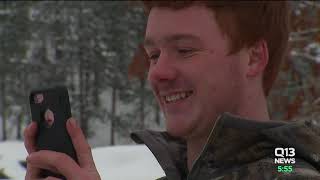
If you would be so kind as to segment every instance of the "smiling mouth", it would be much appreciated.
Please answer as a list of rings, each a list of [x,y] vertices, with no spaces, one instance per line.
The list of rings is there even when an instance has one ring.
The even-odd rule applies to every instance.
[[[172,94],[164,96],[161,97],[164,99],[165,104],[173,103],[178,101],[183,100],[189,97],[193,94],[193,91],[182,91],[184,92],[179,92]]]

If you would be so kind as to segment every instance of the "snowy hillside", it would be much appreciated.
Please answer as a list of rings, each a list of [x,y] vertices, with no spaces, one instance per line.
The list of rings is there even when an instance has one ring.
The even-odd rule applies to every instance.
[[[135,146],[126,146],[104,147],[96,148],[92,150],[95,162],[102,179],[105,180],[123,180],[127,179],[134,180],[152,180],[164,176],[164,173],[158,164],[156,160],[146,146]],[[20,160],[25,160],[27,154],[25,150],[22,142],[14,141],[9,141],[11,142],[0,143],[0,169],[3,168],[5,173],[14,179],[19,180],[24,180],[25,171],[23,167],[19,163]]]

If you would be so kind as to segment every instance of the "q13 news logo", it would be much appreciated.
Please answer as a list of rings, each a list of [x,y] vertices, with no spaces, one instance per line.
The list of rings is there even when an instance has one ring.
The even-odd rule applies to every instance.
[[[274,163],[278,165],[277,167],[277,171],[279,172],[288,173],[293,172],[293,168],[292,164],[295,164],[295,148],[283,148],[277,147],[279,148],[275,148],[274,153],[275,156]]]

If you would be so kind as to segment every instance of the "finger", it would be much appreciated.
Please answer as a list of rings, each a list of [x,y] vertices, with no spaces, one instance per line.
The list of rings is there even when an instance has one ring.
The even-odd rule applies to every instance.
[[[64,175],[67,179],[74,179],[78,174],[81,170],[81,169],[76,162],[67,155],[63,153],[45,150],[40,150],[42,151],[34,152],[28,156],[27,161],[30,164],[35,167],[49,170],[50,171]]]
[[[45,165],[37,160],[39,156],[38,155],[36,156],[36,160],[34,160],[34,154],[38,154],[38,153],[33,152],[35,153],[32,153],[28,156],[26,160],[28,165],[29,166],[33,168],[33,169],[37,169],[36,173],[31,174],[34,176],[42,176],[40,175],[42,170],[45,169],[57,174],[59,174],[58,170],[53,166],[49,164],[51,163],[45,164]],[[39,150],[38,152],[40,152]],[[33,175],[34,174],[36,175]]]
[[[40,171],[40,169],[32,166],[29,164],[27,164],[27,171],[25,176],[25,180],[34,180],[38,178]]]
[[[90,146],[86,140],[84,135],[80,127],[76,125],[75,119],[71,118],[67,121],[67,130],[70,136],[76,152],[77,154],[78,159],[80,167],[89,168],[95,168],[95,167]]]
[[[51,176],[46,178],[43,180],[61,180],[61,179],[53,177],[52,178]]]
[[[36,123],[32,121],[27,127],[26,129],[25,127],[24,134],[24,144],[26,149],[29,154],[36,151],[35,141],[37,129],[37,125]]]

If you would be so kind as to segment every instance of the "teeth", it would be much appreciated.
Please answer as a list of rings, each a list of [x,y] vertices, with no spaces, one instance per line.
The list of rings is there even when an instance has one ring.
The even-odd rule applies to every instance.
[[[193,93],[191,92],[180,92],[182,93],[178,93],[173,95],[166,96],[164,97],[166,102],[169,103],[174,102],[178,100],[184,99],[188,97]]]

